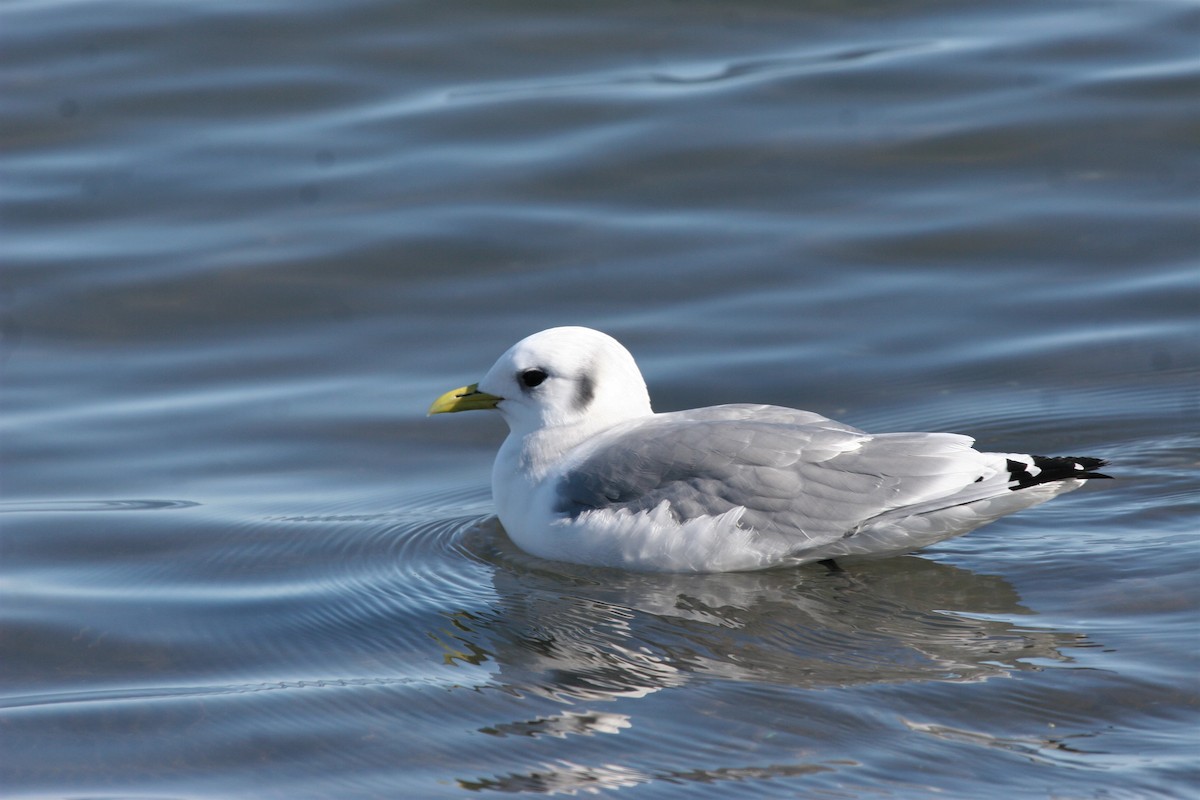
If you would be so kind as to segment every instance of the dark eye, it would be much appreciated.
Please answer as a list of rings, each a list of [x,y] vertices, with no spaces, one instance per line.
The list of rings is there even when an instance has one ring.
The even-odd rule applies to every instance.
[[[527,388],[532,388],[538,386],[548,377],[546,372],[536,368],[523,371],[520,375],[520,380],[523,386]]]

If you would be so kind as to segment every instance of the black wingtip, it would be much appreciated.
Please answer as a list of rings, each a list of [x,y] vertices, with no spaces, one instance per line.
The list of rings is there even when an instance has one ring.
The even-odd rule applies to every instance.
[[[1073,461],[1077,468],[1075,477],[1086,478],[1091,478],[1112,479],[1112,476],[1094,471],[1111,463],[1105,459],[1090,457],[1073,457],[1066,460]]]
[[[1112,479],[1112,476],[1095,471],[1108,464],[1107,460],[1091,457],[1047,457],[1034,455],[1029,457],[1029,462],[1008,458],[1007,463],[1011,489],[1017,490],[1055,481],[1071,479]]]

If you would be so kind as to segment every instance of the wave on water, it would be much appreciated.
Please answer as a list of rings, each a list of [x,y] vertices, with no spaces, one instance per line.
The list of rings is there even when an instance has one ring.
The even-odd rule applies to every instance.
[[[137,511],[174,510],[194,507],[202,504],[197,502],[184,500],[130,499],[64,500],[22,501],[0,501],[0,513],[59,513],[113,511]]]

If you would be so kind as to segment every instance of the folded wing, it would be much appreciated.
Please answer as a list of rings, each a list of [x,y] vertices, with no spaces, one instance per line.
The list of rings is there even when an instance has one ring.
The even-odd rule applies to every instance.
[[[872,435],[813,413],[771,406],[732,405],[658,415],[621,426],[597,438],[571,465],[558,486],[557,512],[572,517],[597,509],[648,511],[666,501],[679,522],[745,508],[739,524],[763,537],[782,540],[795,550],[806,550],[853,535],[874,519],[910,508],[917,514],[982,498],[1009,489],[987,456],[974,450],[970,437],[939,433],[904,433]]]

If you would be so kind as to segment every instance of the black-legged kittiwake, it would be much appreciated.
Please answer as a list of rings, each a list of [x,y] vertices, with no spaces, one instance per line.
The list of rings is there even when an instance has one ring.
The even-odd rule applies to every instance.
[[[643,377],[630,353],[611,336],[581,326],[548,329],[521,340],[502,356],[479,383],[450,391],[433,402],[429,414],[479,409],[498,409],[511,430],[494,463],[492,482],[497,515],[513,542],[531,555],[566,562],[649,571],[704,572],[751,570],[850,556],[889,555],[915,551],[1079,487],[1107,462],[1089,457],[1050,457],[976,451],[968,436],[945,433],[871,434],[814,413],[775,406],[738,404],[654,414]]]

